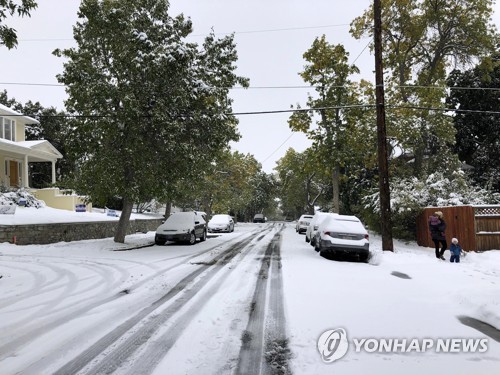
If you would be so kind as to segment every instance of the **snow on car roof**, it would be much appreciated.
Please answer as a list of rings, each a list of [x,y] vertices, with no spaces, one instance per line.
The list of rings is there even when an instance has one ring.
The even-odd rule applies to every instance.
[[[224,214],[216,214],[218,215],[214,215],[210,220],[210,223],[227,223],[232,218],[228,215]]]
[[[360,220],[356,216],[342,215],[331,215],[326,218],[320,225],[323,230],[331,225],[336,231],[340,230],[344,232],[352,232],[356,233],[360,232],[367,232]]]

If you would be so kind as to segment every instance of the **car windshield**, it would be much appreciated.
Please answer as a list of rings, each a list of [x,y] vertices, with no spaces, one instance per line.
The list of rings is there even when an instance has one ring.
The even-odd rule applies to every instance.
[[[229,217],[226,215],[214,215],[210,221],[210,223],[214,223],[224,224],[229,222]]]
[[[179,213],[175,213],[170,216],[166,221],[164,225],[165,226],[172,229],[183,229],[190,226],[194,224],[194,217],[192,213],[186,212],[181,212]]]

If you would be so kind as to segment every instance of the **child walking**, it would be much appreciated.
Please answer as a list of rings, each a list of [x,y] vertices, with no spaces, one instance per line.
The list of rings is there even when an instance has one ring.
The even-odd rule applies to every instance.
[[[452,238],[452,243],[450,246],[450,254],[451,252],[450,262],[454,262],[459,263],[460,261],[460,256],[462,249],[460,245],[458,243],[458,239],[456,238]]]

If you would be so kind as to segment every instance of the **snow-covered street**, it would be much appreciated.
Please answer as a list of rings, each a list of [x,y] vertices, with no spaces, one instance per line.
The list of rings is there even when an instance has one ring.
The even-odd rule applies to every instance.
[[[0,244],[0,371],[1,375],[26,374],[256,374],[260,373],[327,374],[401,374],[436,374],[451,371],[455,374],[497,374],[500,370],[500,250],[469,254],[458,264],[436,260],[431,249],[421,248],[412,243],[395,242],[396,253],[381,253],[381,239],[372,235],[370,242],[375,254],[370,263],[339,262],[323,259],[295,232],[293,223],[243,224],[235,226],[235,232],[214,237],[193,246],[183,245],[147,246],[153,242],[154,232],[129,236],[125,244],[116,244],[110,239],[41,245],[19,246],[6,243]],[[414,349],[406,353],[371,350],[368,345],[358,352],[355,343],[362,339],[372,340],[390,339],[407,340],[486,339],[487,349],[450,352],[436,351],[434,347],[420,352]],[[318,340],[323,332],[340,328],[347,332],[349,349],[346,356],[327,364],[318,349]]]

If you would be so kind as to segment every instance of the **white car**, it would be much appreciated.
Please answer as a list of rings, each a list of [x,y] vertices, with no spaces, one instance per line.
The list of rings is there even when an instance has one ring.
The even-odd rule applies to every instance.
[[[327,258],[331,258],[344,255],[364,261],[367,261],[369,256],[369,236],[367,231],[361,222],[356,216],[338,215],[333,215],[328,217],[319,225],[315,239],[315,249],[323,256]]]
[[[338,214],[323,212],[316,212],[306,230],[305,239],[305,241],[309,243],[314,247],[315,241],[315,236],[319,226],[323,220],[324,220],[329,216],[333,215],[337,215]]]
[[[216,214],[218,215],[214,215],[208,223],[208,231],[211,232],[233,232],[234,230],[234,222],[233,218],[229,215],[223,214]]]
[[[301,233],[305,232],[309,224],[313,217],[313,215],[309,215],[303,214],[305,215],[301,215],[296,225],[296,232],[300,234]]]

